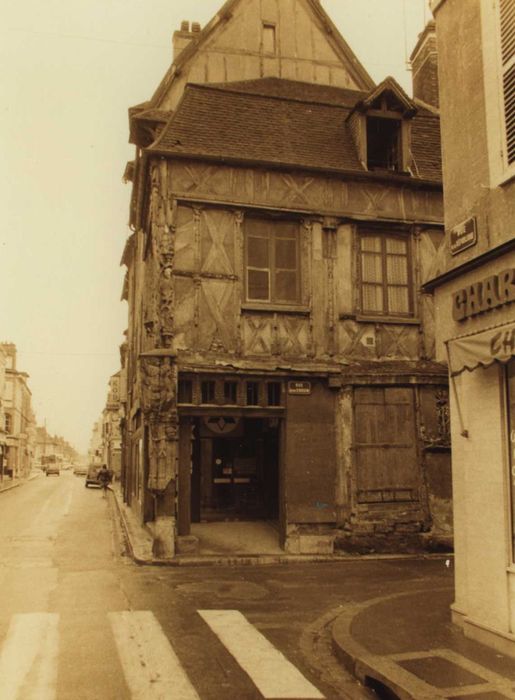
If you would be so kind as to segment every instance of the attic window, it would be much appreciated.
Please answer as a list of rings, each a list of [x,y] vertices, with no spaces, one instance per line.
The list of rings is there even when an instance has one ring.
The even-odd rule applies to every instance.
[[[269,54],[276,55],[276,28],[274,24],[270,23],[263,23],[263,50],[265,54]]]
[[[368,116],[367,121],[367,166],[369,170],[380,169],[384,169],[392,171],[402,171],[401,132],[402,123],[401,119]]]

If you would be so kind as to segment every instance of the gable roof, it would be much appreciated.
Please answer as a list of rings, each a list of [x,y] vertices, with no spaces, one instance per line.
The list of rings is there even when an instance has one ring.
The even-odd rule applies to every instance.
[[[232,84],[206,85],[188,85],[177,110],[149,150],[156,153],[223,161],[250,162],[269,166],[314,169],[327,172],[352,172],[371,175],[359,160],[347,119],[354,106],[366,96],[363,92],[322,86],[273,78]],[[439,118],[421,107],[412,120],[412,153],[414,161],[413,178],[440,183],[441,177]]]
[[[165,95],[175,76],[180,74],[193,57],[206,43],[213,34],[224,22],[229,20],[236,8],[244,0],[227,0],[214,17],[207,23],[201,31],[196,34],[173,62],[154,93],[150,101],[151,107],[158,107],[162,99]],[[365,89],[373,89],[375,83],[367,72],[328,15],[322,7],[319,0],[304,0],[316,18],[322,25],[330,38],[332,46],[353,77],[357,84],[361,84]]]
[[[376,101],[383,96],[393,96],[398,105],[401,107],[404,114],[409,117],[414,115],[417,111],[417,107],[413,100],[411,99],[393,77],[388,76],[363,99],[356,106],[358,109],[365,110],[371,109]]]

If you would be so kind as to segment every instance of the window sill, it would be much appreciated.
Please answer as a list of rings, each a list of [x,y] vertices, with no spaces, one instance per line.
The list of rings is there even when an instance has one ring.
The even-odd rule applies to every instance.
[[[495,186],[502,187],[507,185],[515,181],[515,166],[511,165],[508,169],[504,171],[502,175],[498,177],[497,181],[495,182]]]
[[[412,317],[401,317],[381,316],[354,314],[340,314],[339,319],[342,320],[354,320],[360,323],[378,323],[385,324],[408,325],[420,325],[421,323],[420,319]]]
[[[267,313],[273,312],[290,314],[309,315],[310,311],[309,307],[293,305],[286,305],[267,303],[263,304],[255,303],[244,303],[241,307],[243,311],[255,311]]]

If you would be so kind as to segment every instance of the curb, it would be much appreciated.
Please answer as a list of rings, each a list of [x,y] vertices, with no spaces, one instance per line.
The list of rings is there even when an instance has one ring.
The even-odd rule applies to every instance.
[[[407,591],[369,600],[360,604],[354,605],[338,615],[334,621],[331,630],[331,643],[334,654],[348,672],[367,688],[386,693],[385,697],[396,697],[400,700],[432,700],[447,697],[438,693],[438,689],[421,680],[401,667],[391,658],[375,654],[369,651],[352,637],[352,624],[354,619],[367,608],[393,600],[403,596],[412,596],[414,591]],[[440,590],[449,590],[448,585]]]
[[[145,540],[137,544],[138,537],[134,532],[126,512],[127,507],[121,499],[121,493],[117,490],[112,490],[113,495],[124,533],[129,553],[134,562],[139,565],[178,567],[228,566],[263,566],[280,565],[284,566],[301,563],[346,563],[367,561],[426,560],[437,560],[450,558],[454,555],[436,553],[414,554],[379,554],[361,555],[349,554],[307,555],[283,554],[273,555],[261,554],[207,555],[192,556],[188,555],[178,555],[173,558],[157,558],[152,555],[152,540],[151,535],[145,532],[140,524],[134,525],[141,530],[140,540]]]
[[[18,480],[14,481],[14,482],[2,487],[0,485],[0,493],[14,489],[23,485],[30,481],[40,477],[42,475],[39,473],[29,475],[26,479]]]

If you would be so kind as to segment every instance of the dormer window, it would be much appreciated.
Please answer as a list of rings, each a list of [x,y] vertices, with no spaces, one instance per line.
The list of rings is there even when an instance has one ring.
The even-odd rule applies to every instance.
[[[383,83],[373,90],[369,96],[357,103],[348,118],[350,129],[356,145],[358,156],[364,168],[370,171],[387,171],[401,173],[410,173],[410,142],[411,120],[417,111],[417,107],[392,78],[387,78]]]
[[[386,118],[382,117],[368,116],[366,120],[367,140],[367,166],[368,170],[383,169],[394,171],[402,171],[402,134],[401,130],[402,124],[401,120],[397,118]]]

